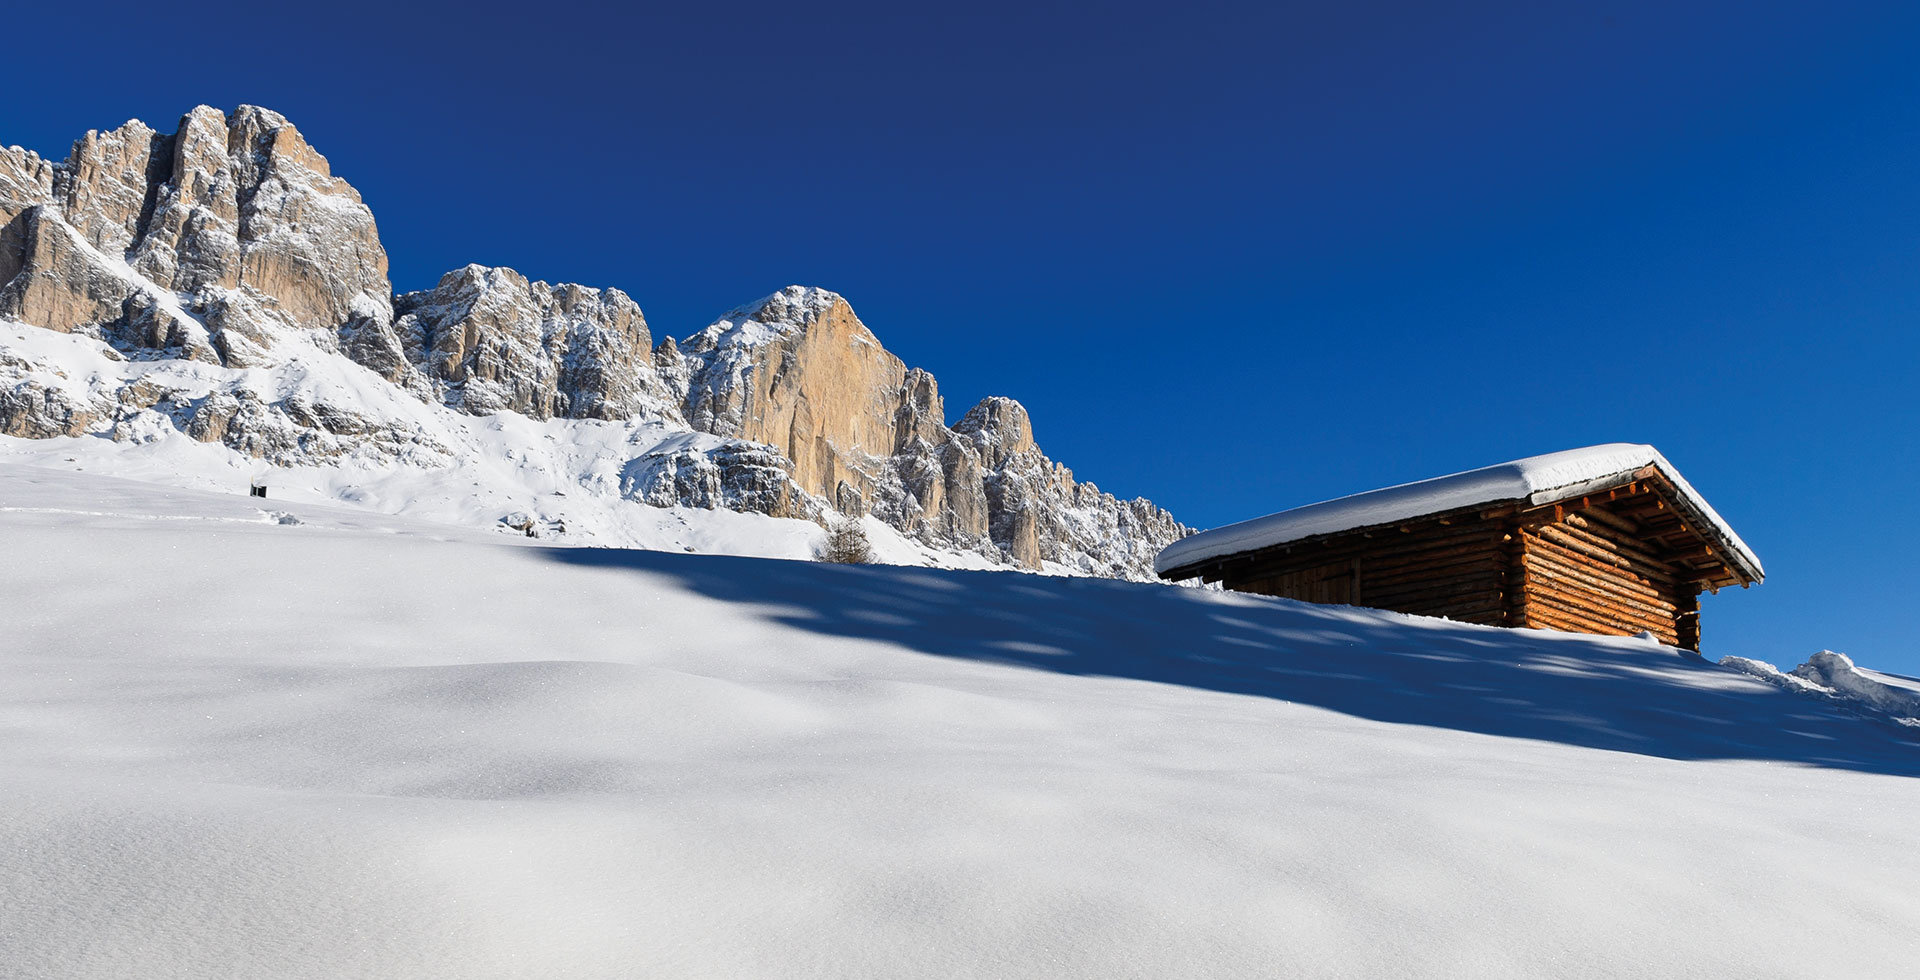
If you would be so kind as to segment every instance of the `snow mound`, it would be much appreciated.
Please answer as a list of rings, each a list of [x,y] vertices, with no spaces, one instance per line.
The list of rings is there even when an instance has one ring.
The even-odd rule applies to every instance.
[[[1904,726],[1920,728],[1920,680],[1861,668],[1846,655],[1822,650],[1791,672],[1783,672],[1771,664],[1741,657],[1725,657],[1719,661],[1721,665],[1759,678],[1788,691],[1873,716],[1882,717]]]

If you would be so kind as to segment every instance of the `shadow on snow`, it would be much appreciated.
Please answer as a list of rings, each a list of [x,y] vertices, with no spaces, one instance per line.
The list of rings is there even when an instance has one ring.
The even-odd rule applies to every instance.
[[[1653,642],[1482,627],[1374,611],[1110,580],[880,566],[857,566],[606,549],[542,549],[555,562],[668,576],[707,596],[740,604],[741,613],[830,636],[884,641],[928,654],[1027,667],[1067,674],[1130,678],[1318,706],[1361,718],[1547,741],[1675,759],[1756,759],[1898,775],[1920,775],[1920,736],[1890,723],[1859,718]]]

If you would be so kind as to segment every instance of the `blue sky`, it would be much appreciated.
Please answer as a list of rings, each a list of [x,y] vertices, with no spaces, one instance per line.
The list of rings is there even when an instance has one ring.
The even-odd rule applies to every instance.
[[[1111,492],[1149,497],[1202,528],[1358,490],[1598,441],[1649,441],[1664,450],[1768,562],[1767,585],[1706,601],[1705,649],[1794,663],[1825,646],[1889,669],[1920,673],[1911,620],[1920,532],[1907,501],[1917,483],[1920,290],[1920,6],[1770,3],[1173,5],[671,5],[620,12],[556,3],[415,10],[400,4],[88,6],[77,16],[45,4],[10,13],[12,95],[0,105],[0,139],[59,156],[79,133],[137,117],[166,129],[193,105],[261,104],[288,114],[376,210],[398,289],[422,288],[469,260],[631,292],[658,334],[686,335],[725,309],[794,281],[842,291],[891,349],[940,378],[952,417],[986,394],[1013,395],[1031,408],[1042,448]]]

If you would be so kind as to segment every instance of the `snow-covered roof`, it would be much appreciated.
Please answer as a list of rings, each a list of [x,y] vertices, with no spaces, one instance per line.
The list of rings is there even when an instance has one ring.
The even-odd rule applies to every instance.
[[[1629,480],[1634,473],[1650,465],[1657,467],[1683,498],[1677,502],[1695,512],[1699,522],[1748,577],[1758,582],[1765,574],[1757,557],[1660,452],[1650,445],[1615,443],[1557,452],[1325,501],[1206,531],[1170,544],[1156,558],[1155,571],[1162,574],[1198,563],[1327,534],[1392,523],[1464,508],[1514,502],[1540,505],[1568,499]]]

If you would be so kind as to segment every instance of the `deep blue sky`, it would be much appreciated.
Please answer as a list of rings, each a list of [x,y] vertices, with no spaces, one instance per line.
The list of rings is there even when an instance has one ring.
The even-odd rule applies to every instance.
[[[1705,649],[1792,664],[1825,646],[1885,668],[1920,674],[1915,630],[1920,339],[1920,4],[1736,3],[987,5],[674,4],[635,13],[557,2],[420,11],[403,4],[33,5],[8,14],[10,94],[0,105],[0,139],[59,156],[79,133],[137,117],[168,130],[191,105],[263,104],[288,115],[375,208],[399,289],[421,288],[466,261],[511,265],[534,277],[622,287],[640,301],[656,334],[688,334],[725,309],[794,281],[840,290],[891,349],[940,378],[952,417],[988,393],[1026,402],[1045,450],[1113,493],[1147,496],[1202,528],[1358,490],[1593,442],[1646,441],[1662,448],[1763,556],[1771,577],[1763,587],[1706,601]]]

